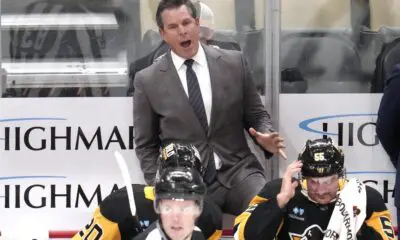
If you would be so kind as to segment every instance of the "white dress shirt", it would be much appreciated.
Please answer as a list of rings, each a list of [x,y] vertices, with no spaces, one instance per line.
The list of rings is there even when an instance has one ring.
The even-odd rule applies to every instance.
[[[196,55],[192,59],[194,60],[192,68],[196,74],[198,81],[204,105],[207,118],[208,125],[210,126],[210,122],[212,105],[212,92],[210,75],[207,61],[206,56],[204,50],[199,43],[199,49]],[[171,50],[171,55],[173,63],[176,69],[180,79],[181,83],[186,94],[188,96],[187,78],[186,75],[187,66],[183,63],[187,60],[177,55]],[[219,169],[221,166],[221,162],[219,158],[214,151],[214,157],[216,169]]]

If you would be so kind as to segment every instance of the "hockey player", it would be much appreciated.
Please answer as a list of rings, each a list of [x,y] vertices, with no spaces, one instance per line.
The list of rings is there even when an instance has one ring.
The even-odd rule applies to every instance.
[[[315,240],[340,239],[385,240],[394,239],[395,235],[392,227],[391,216],[385,205],[381,195],[373,188],[366,186],[356,179],[345,179],[344,156],[341,150],[334,146],[331,139],[318,139],[313,141],[308,140],[304,149],[299,156],[299,161],[295,161],[287,167],[282,179],[277,179],[267,183],[257,196],[252,200],[247,210],[235,219],[235,239],[266,240]],[[293,180],[292,175],[300,173],[300,180]]]
[[[79,240],[90,239],[90,237],[96,237],[92,239],[108,240],[131,239],[143,231],[159,218],[155,211],[154,206],[155,194],[153,186],[134,184],[132,185],[136,209],[136,217],[132,216],[130,211],[127,191],[125,187],[118,190],[106,197],[95,211],[91,222],[82,230],[74,236],[73,240]],[[160,169],[179,167],[183,167],[187,169],[196,169],[201,174],[203,174],[203,170],[197,149],[192,144],[187,144],[172,142],[164,144],[161,152]],[[222,214],[219,208],[210,200],[205,197],[203,204],[203,210],[197,221],[197,225],[207,239],[218,239],[222,234]]]
[[[176,167],[174,168],[168,168],[162,171],[155,184],[155,200],[154,205],[156,212],[160,218],[134,240],[200,240],[206,239],[200,229],[195,226],[196,221],[202,211],[203,202],[206,192],[206,186],[200,174],[193,168]]]

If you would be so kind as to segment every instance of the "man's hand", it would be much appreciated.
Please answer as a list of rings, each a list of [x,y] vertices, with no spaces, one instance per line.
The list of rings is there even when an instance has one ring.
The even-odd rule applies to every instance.
[[[295,190],[298,185],[298,181],[293,181],[292,183],[292,176],[300,172],[303,164],[301,161],[295,161],[288,166],[283,176],[281,188],[280,192],[277,196],[277,203],[280,208],[284,208],[286,205],[295,194]]]
[[[280,156],[286,160],[287,160],[287,158],[286,154],[283,149],[285,148],[283,141],[284,141],[282,137],[281,138],[278,132],[270,133],[271,134],[258,132],[253,128],[250,128],[249,131],[251,135],[255,138],[259,145],[261,145],[265,150],[270,152],[274,154],[279,153]]]

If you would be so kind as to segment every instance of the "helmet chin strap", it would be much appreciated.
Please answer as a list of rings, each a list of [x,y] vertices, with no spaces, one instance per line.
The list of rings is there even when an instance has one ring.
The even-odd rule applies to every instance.
[[[182,239],[185,240],[190,240],[193,233],[194,232],[190,233],[184,238]]]

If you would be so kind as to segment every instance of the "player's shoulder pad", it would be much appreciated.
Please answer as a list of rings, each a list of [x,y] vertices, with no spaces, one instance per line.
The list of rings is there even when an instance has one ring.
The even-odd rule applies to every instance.
[[[127,218],[131,216],[131,213],[129,203],[128,194],[125,186],[124,187],[112,193],[104,199],[100,205],[100,210],[101,214],[109,220],[118,223],[122,222]],[[133,184],[133,192],[136,194],[144,191],[143,185],[139,185]]]
[[[366,185],[367,206],[367,218],[374,212],[379,212],[387,210],[387,208],[385,204],[381,194],[374,188]]]
[[[280,191],[282,180],[283,179],[280,178],[272,180],[268,182],[267,182],[257,196],[267,199],[274,198]]]

